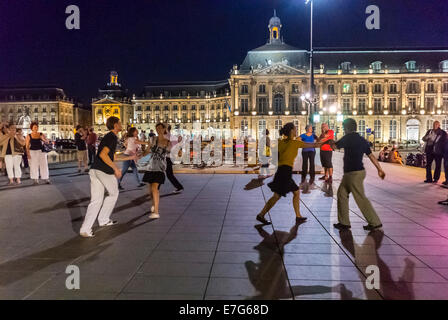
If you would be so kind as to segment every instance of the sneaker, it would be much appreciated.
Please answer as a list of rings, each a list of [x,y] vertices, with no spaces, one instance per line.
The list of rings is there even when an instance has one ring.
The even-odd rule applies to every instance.
[[[81,173],[81,169],[78,169],[77,172],[80,173]]]
[[[118,187],[119,190],[124,190],[124,189],[120,184]]]
[[[91,238],[95,236],[91,230],[90,232],[86,233],[88,232],[80,232],[80,236],[86,238]]]
[[[153,206],[151,206],[151,212],[152,214],[155,210],[155,207]]]
[[[177,194],[182,192],[183,191],[183,187],[182,189],[177,189],[172,192],[173,194]]]
[[[346,230],[351,228],[351,226],[349,225],[345,225],[341,223],[336,223],[338,224],[333,224],[334,227],[339,230]]]
[[[382,227],[382,224],[375,226],[368,224],[370,225],[367,225],[363,226],[364,231],[365,230],[372,231],[378,229]]]
[[[145,183],[141,183],[137,186],[140,187],[142,187],[146,185]]]
[[[434,181],[430,180],[425,180],[424,183],[431,183]]]
[[[448,205],[448,198],[447,200],[437,202],[439,203],[437,204],[444,205]]]
[[[47,185],[51,184],[50,180],[48,178],[45,182],[45,184],[49,184]]]
[[[320,180],[326,180],[326,176],[323,176],[318,179]]]
[[[157,213],[151,213],[149,216],[150,219],[159,219],[160,217],[161,216]]]
[[[33,185],[39,185],[39,181],[38,180],[34,180]]]
[[[110,226],[114,225],[118,223],[118,221],[112,220],[111,220],[105,224],[99,225],[101,227]]]

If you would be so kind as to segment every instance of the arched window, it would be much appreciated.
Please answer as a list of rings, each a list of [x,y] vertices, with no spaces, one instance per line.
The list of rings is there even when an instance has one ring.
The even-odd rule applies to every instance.
[[[375,139],[381,139],[381,128],[382,130],[381,124],[381,120],[375,120],[374,123],[374,131]]]
[[[440,69],[441,68],[443,72],[448,72],[448,60],[443,60],[445,61],[441,61],[440,65]]]
[[[365,120],[359,120],[358,125],[358,133],[363,137],[367,136],[366,135],[366,127]]]
[[[372,62],[371,66],[372,66],[373,71],[377,72],[381,70],[381,68],[382,62],[380,61],[374,61],[376,62]]]
[[[397,139],[397,121],[395,120],[390,120],[390,125],[389,138],[392,139]]]
[[[410,71],[415,71],[416,65],[416,61],[407,61],[405,64],[407,70]]]

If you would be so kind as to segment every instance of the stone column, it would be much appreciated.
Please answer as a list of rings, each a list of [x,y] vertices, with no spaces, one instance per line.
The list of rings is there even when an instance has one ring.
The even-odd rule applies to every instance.
[[[267,111],[273,111],[272,108],[273,101],[271,100],[273,100],[272,93],[272,87],[273,83],[270,79],[270,81],[268,81],[268,96],[269,106],[269,110]]]
[[[249,111],[256,111],[256,102],[257,86],[257,82],[253,79],[251,82],[251,102],[252,106]]]
[[[373,109],[372,92],[373,81],[370,78],[368,81],[368,111],[372,110]]]
[[[388,80],[386,80],[388,79],[384,80],[383,85],[384,83],[384,102],[385,110],[389,110],[390,112],[390,104],[388,98]]]
[[[437,109],[441,109],[442,103],[442,80],[440,79],[438,80],[437,81]]]
[[[341,111],[342,112],[343,112],[342,103],[342,83],[340,79],[339,81],[338,79],[336,88],[337,90],[337,103]]]
[[[357,111],[357,85],[358,85],[356,80],[354,80],[353,83],[353,88],[352,86],[353,91],[351,92],[353,92],[353,96],[352,111]]]
[[[402,110],[406,110],[407,99],[406,88],[406,82],[403,78],[400,83],[401,85],[400,94],[401,92],[401,102]]]
[[[289,111],[289,98],[290,84],[289,80],[285,80],[284,84],[285,88],[285,111]]]
[[[422,79],[420,85],[420,109],[421,109],[425,107],[425,81],[426,80]]]
[[[239,87],[237,82],[235,80],[234,87],[234,111],[239,111]]]

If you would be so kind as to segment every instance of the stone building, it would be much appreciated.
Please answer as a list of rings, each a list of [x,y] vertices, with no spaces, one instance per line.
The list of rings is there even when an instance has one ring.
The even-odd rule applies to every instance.
[[[326,122],[341,135],[343,118],[352,117],[357,121],[359,133],[364,136],[373,134],[377,142],[384,143],[392,141],[419,140],[436,119],[440,121],[444,129],[448,129],[448,50],[414,50],[314,51],[315,94],[319,100],[313,111],[302,99],[309,91],[309,55],[308,51],[295,48],[285,43],[281,36],[282,23],[275,14],[268,23],[269,37],[267,44],[249,51],[241,66],[235,65],[230,75],[231,103],[233,114],[231,121],[235,134],[249,135],[255,137],[267,127],[275,136],[281,126],[287,122],[294,122],[302,132],[308,120],[308,113],[313,112],[315,125],[319,128],[321,122]]]
[[[9,88],[0,88],[0,121],[5,121],[15,123],[18,127],[23,128],[25,134],[29,132],[29,126],[32,121],[37,121],[39,124],[39,130],[45,134],[50,139],[54,140],[57,138],[73,138],[74,117],[73,112],[74,101],[69,99],[64,92],[64,90],[56,87],[13,87]]]
[[[115,116],[121,120],[125,129],[127,123],[128,124],[133,122],[133,106],[130,98],[128,94],[128,90],[123,88],[118,81],[118,73],[113,70],[110,74],[110,81],[103,88],[98,91],[99,93],[97,98],[92,99],[92,118],[94,130],[100,135],[102,135],[108,132],[105,124],[108,117]]]

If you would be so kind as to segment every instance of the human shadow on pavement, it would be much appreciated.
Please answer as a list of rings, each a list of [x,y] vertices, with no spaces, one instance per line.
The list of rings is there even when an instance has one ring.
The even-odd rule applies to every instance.
[[[377,230],[369,232],[363,244],[359,245],[354,241],[352,233],[350,230],[340,230],[339,232],[342,244],[349,252],[355,260],[355,264],[364,272],[365,266],[359,264],[363,256],[369,255],[374,256],[374,261],[369,261],[369,265],[374,265],[378,266],[380,273],[380,287],[379,291],[384,299],[394,299],[411,300],[415,298],[415,296],[412,283],[414,279],[414,271],[415,263],[411,260],[405,257],[405,266],[401,277],[396,282],[393,278],[390,269],[378,252],[382,244],[384,233],[382,230]],[[364,285],[366,296],[368,297],[372,294],[374,290],[366,288],[365,283],[365,278],[360,275],[361,280]]]
[[[305,286],[302,285],[290,286],[286,271],[283,263],[284,247],[290,242],[297,237],[299,225],[298,223],[291,228],[289,232],[275,230],[271,235],[263,229],[263,225],[256,225],[255,227],[263,239],[258,245],[254,247],[259,253],[259,262],[246,261],[245,265],[248,273],[249,279],[254,287],[259,293],[258,295],[248,298],[248,300],[269,299],[267,300],[289,299],[303,295],[320,294],[339,291],[347,289],[342,285],[337,285],[333,287],[317,285]]]
[[[260,187],[264,185],[264,180],[267,178],[255,178],[250,181],[250,182],[245,185],[244,190],[251,190]]]
[[[79,235],[70,239],[59,245],[12,260],[0,264],[0,288],[7,286],[15,282],[28,277],[37,272],[42,271],[54,264],[66,261],[70,264],[82,257],[89,255],[89,259],[96,259],[98,255],[112,245],[109,241],[134,229],[152,221],[147,219],[139,223],[134,223],[145,215],[140,215],[126,222],[109,227],[101,228],[95,232],[95,238],[82,238]],[[65,271],[65,266],[62,270],[54,271],[58,273]],[[45,272],[53,272],[46,269]]]
[[[321,189],[324,193],[324,196],[327,197],[333,197],[334,193],[332,184],[327,182],[324,182],[322,185]]]

